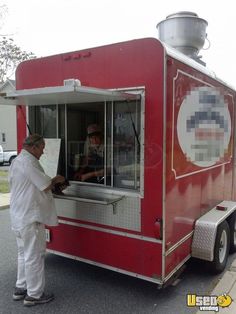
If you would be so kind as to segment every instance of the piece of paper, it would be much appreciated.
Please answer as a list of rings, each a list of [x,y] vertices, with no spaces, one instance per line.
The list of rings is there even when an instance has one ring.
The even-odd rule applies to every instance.
[[[41,157],[39,161],[45,172],[48,176],[52,178],[56,176],[57,174],[59,158],[60,148],[61,143],[61,139],[47,139],[46,137],[45,142],[44,154]]]

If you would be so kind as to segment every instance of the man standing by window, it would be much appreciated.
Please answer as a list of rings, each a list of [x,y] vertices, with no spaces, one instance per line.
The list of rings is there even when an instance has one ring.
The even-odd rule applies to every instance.
[[[13,300],[20,300],[24,299],[24,306],[30,306],[50,302],[54,298],[53,294],[44,294],[45,283],[44,262],[46,248],[45,229],[45,224],[55,226],[58,224],[54,201],[51,190],[56,184],[61,183],[63,190],[65,178],[59,175],[52,179],[45,174],[39,162],[39,160],[44,151],[45,143],[43,137],[37,134],[33,134],[25,139],[21,153],[15,158],[9,170],[9,181],[11,190],[10,209],[12,228],[16,236],[18,251],[18,265],[16,287],[13,296]]]

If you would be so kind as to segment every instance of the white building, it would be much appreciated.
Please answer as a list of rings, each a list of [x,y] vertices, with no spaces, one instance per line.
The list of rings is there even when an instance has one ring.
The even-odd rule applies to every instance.
[[[17,148],[16,121],[16,106],[2,105],[0,103],[0,145],[2,145],[4,150],[16,150]],[[5,93],[15,91],[15,81],[13,80],[7,79],[7,81],[3,83],[0,87],[0,95],[3,95]]]

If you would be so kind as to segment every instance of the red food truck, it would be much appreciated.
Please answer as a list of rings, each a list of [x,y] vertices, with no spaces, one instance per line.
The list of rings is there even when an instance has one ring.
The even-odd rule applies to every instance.
[[[235,148],[235,106],[236,94],[234,89],[220,79],[204,65],[195,52],[202,45],[193,40],[190,54],[190,43],[180,44],[173,45],[169,40],[160,40],[153,38],[140,39],[25,61],[18,66],[16,73],[16,92],[6,94],[5,101],[17,105],[18,151],[27,133],[25,118],[33,131],[41,134],[47,139],[60,139],[60,149],[58,165],[58,172],[68,178],[70,185],[61,195],[54,195],[59,218],[59,227],[47,228],[48,243],[47,248],[49,252],[82,261],[156,283],[162,286],[170,282],[190,257],[200,258],[210,263],[212,269],[218,272],[224,270],[229,252],[236,251]],[[103,176],[92,182],[81,181],[75,177],[82,162],[87,141],[87,125],[99,125],[103,136]],[[199,22],[204,32],[207,22],[187,11],[167,17],[167,22],[175,23],[190,15],[195,27]],[[158,25],[159,33],[163,33],[162,22]],[[173,24],[167,29],[178,29]]]

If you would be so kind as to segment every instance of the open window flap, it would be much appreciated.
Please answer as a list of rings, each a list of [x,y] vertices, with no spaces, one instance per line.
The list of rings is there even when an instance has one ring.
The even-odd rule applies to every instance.
[[[81,86],[69,86],[64,86],[48,87],[31,89],[19,90],[12,92],[7,93],[5,97],[1,96],[0,104],[5,104],[1,102],[3,101],[7,105],[22,105],[31,106],[44,105],[55,104],[78,103],[86,103],[95,102],[114,101],[131,100],[138,99],[140,95],[135,94],[116,91],[112,90]]]

